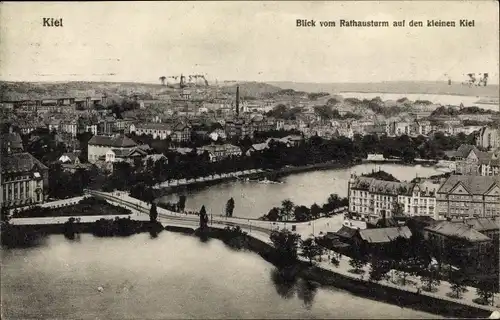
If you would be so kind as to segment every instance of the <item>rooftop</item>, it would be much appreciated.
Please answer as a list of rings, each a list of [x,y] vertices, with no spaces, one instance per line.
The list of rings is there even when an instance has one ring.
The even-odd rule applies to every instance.
[[[399,237],[403,237],[403,238],[407,239],[411,238],[412,234],[408,227],[405,226],[403,227],[377,228],[378,229],[364,229],[359,232],[362,239],[370,243],[387,243],[392,241]]]
[[[499,230],[500,228],[500,219],[488,218],[471,218],[469,219],[452,221],[452,222],[457,223],[461,223],[470,227],[477,231],[481,232],[484,231],[490,231]]]
[[[95,135],[89,140],[88,144],[91,145],[96,145],[112,147],[119,148],[125,148],[134,147],[138,145],[131,139],[123,135],[117,136],[103,136]]]
[[[496,184],[495,178],[497,177],[491,176],[463,175],[451,175],[443,184],[439,189],[437,193],[448,193],[452,191],[457,185],[461,184],[470,194],[479,195],[485,194],[487,192]]]
[[[458,238],[466,240],[470,242],[480,242],[489,241],[490,238],[468,226],[464,224],[445,221],[443,221],[432,226],[426,227],[425,230],[445,236],[449,237]]]
[[[37,169],[44,170],[48,169],[46,166],[30,154],[28,153],[18,153],[16,154],[8,155],[1,157],[1,167],[2,173],[28,172]]]

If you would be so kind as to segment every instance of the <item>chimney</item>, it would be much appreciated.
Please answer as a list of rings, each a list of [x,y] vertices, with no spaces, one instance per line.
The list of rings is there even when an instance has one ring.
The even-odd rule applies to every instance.
[[[236,91],[236,115],[239,116],[239,86],[237,86]]]

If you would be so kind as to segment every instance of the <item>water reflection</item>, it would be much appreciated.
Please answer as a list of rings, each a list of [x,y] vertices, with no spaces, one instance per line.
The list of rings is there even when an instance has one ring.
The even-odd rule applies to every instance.
[[[289,299],[293,298],[295,294],[303,303],[304,307],[308,310],[312,308],[314,300],[320,284],[316,282],[298,277],[298,270],[291,267],[286,268],[274,268],[271,272],[271,280],[279,296],[285,299]]]
[[[270,209],[276,206],[280,206],[282,201],[288,198],[296,204],[309,206],[315,203],[320,205],[325,202],[330,194],[334,193],[342,197],[347,196],[347,183],[351,173],[361,174],[380,169],[394,175],[397,179],[410,181],[416,177],[426,177],[442,173],[436,167],[414,166],[408,166],[396,164],[363,164],[348,168],[323,170],[293,174],[282,179],[283,184],[264,184],[252,182],[235,181],[227,182],[200,189],[187,191],[186,208],[195,209],[204,205],[208,213],[216,216],[225,214],[225,209],[228,199],[233,198],[235,202],[234,216],[248,218],[257,218],[269,212]],[[162,202],[178,202],[178,194],[171,194],[158,199]]]
[[[152,240],[150,234],[146,233],[123,237],[103,238],[81,233],[81,241],[65,239],[63,235],[50,235],[45,244],[27,249],[11,249],[1,250],[2,266],[1,271],[2,311],[5,318],[12,319],[174,319],[294,318],[303,319],[314,318],[343,318],[347,316],[355,318],[379,317],[386,318],[434,318],[432,315],[357,297],[343,291],[326,290],[297,276],[297,270],[291,269],[279,270],[253,252],[229,250],[221,241],[213,240],[202,242],[196,236],[188,236],[165,231]]]

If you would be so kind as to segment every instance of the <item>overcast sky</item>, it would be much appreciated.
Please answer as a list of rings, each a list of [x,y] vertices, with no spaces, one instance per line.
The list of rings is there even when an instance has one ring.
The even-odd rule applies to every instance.
[[[403,80],[446,80],[448,75],[455,81],[462,81],[467,73],[489,72],[491,83],[498,83],[499,57],[498,1],[482,1],[460,2],[453,1],[397,2],[227,2],[182,2],[90,3],[0,3],[1,18],[0,77],[4,80],[45,81],[122,81],[157,82],[160,75],[206,74],[209,79],[234,80],[320,82],[373,82]],[[322,20],[335,20],[338,24],[339,19],[372,20],[405,20],[423,20],[425,24],[427,19],[453,20],[466,19],[475,20],[475,28],[339,28],[322,28],[317,24]],[[43,17],[63,18],[63,28],[42,27]],[[296,19],[316,19],[317,28],[296,28]]]

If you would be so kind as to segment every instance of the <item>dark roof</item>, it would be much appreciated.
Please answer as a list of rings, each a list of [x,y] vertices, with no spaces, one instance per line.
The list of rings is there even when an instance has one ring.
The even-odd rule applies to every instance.
[[[366,190],[374,193],[391,194],[393,195],[404,194],[411,192],[412,184],[404,182],[396,182],[374,179],[376,178],[362,177],[358,177],[355,181],[351,187],[351,189]]]
[[[116,157],[129,157],[134,153],[140,153],[141,155],[145,155],[146,153],[145,151],[139,148],[135,148],[131,150],[116,149],[112,149],[113,153],[115,153]]]
[[[399,237],[402,237],[408,239],[413,235],[408,227],[405,226],[403,227],[380,228],[374,229],[365,229],[360,231],[360,235],[362,239],[370,243],[387,243],[392,241]]]
[[[458,223],[462,223],[469,226],[475,230],[480,232],[485,231],[490,231],[499,230],[500,228],[500,221],[492,218],[469,218],[471,219],[460,220],[454,221],[452,222]]]
[[[18,133],[6,133],[1,136],[2,146],[5,147],[9,146],[13,149],[24,150],[21,137]]]
[[[468,156],[471,150],[473,150],[477,153],[479,150],[473,145],[462,144],[457,150],[455,156],[461,157],[464,158]]]
[[[112,136],[101,136],[95,135],[89,140],[88,144],[91,145],[98,145],[118,148],[129,147],[134,147],[138,145],[131,139],[123,135],[111,137]]]
[[[470,193],[476,195],[481,195],[486,193],[496,182],[496,177],[492,176],[463,175],[451,175],[443,184],[439,189],[437,193],[448,193],[459,184],[459,183],[463,185],[466,190]]]
[[[42,170],[48,169],[46,166],[30,154],[28,153],[19,153],[10,155],[3,156],[1,160],[1,167],[2,173],[17,172],[25,172],[33,170],[37,167]]]
[[[433,226],[426,227],[425,230],[435,233],[440,234],[444,236],[464,239],[470,242],[479,242],[488,241],[491,239],[486,236],[470,227],[464,224],[445,221],[443,221]]]
[[[162,130],[166,130],[170,131],[173,129],[173,125],[170,123],[140,123],[135,125],[135,127],[138,129],[143,129]]]
[[[356,229],[350,228],[346,226],[342,225],[341,229],[336,232],[336,236],[337,235],[340,237],[347,238],[351,238],[355,236],[358,230]]]

